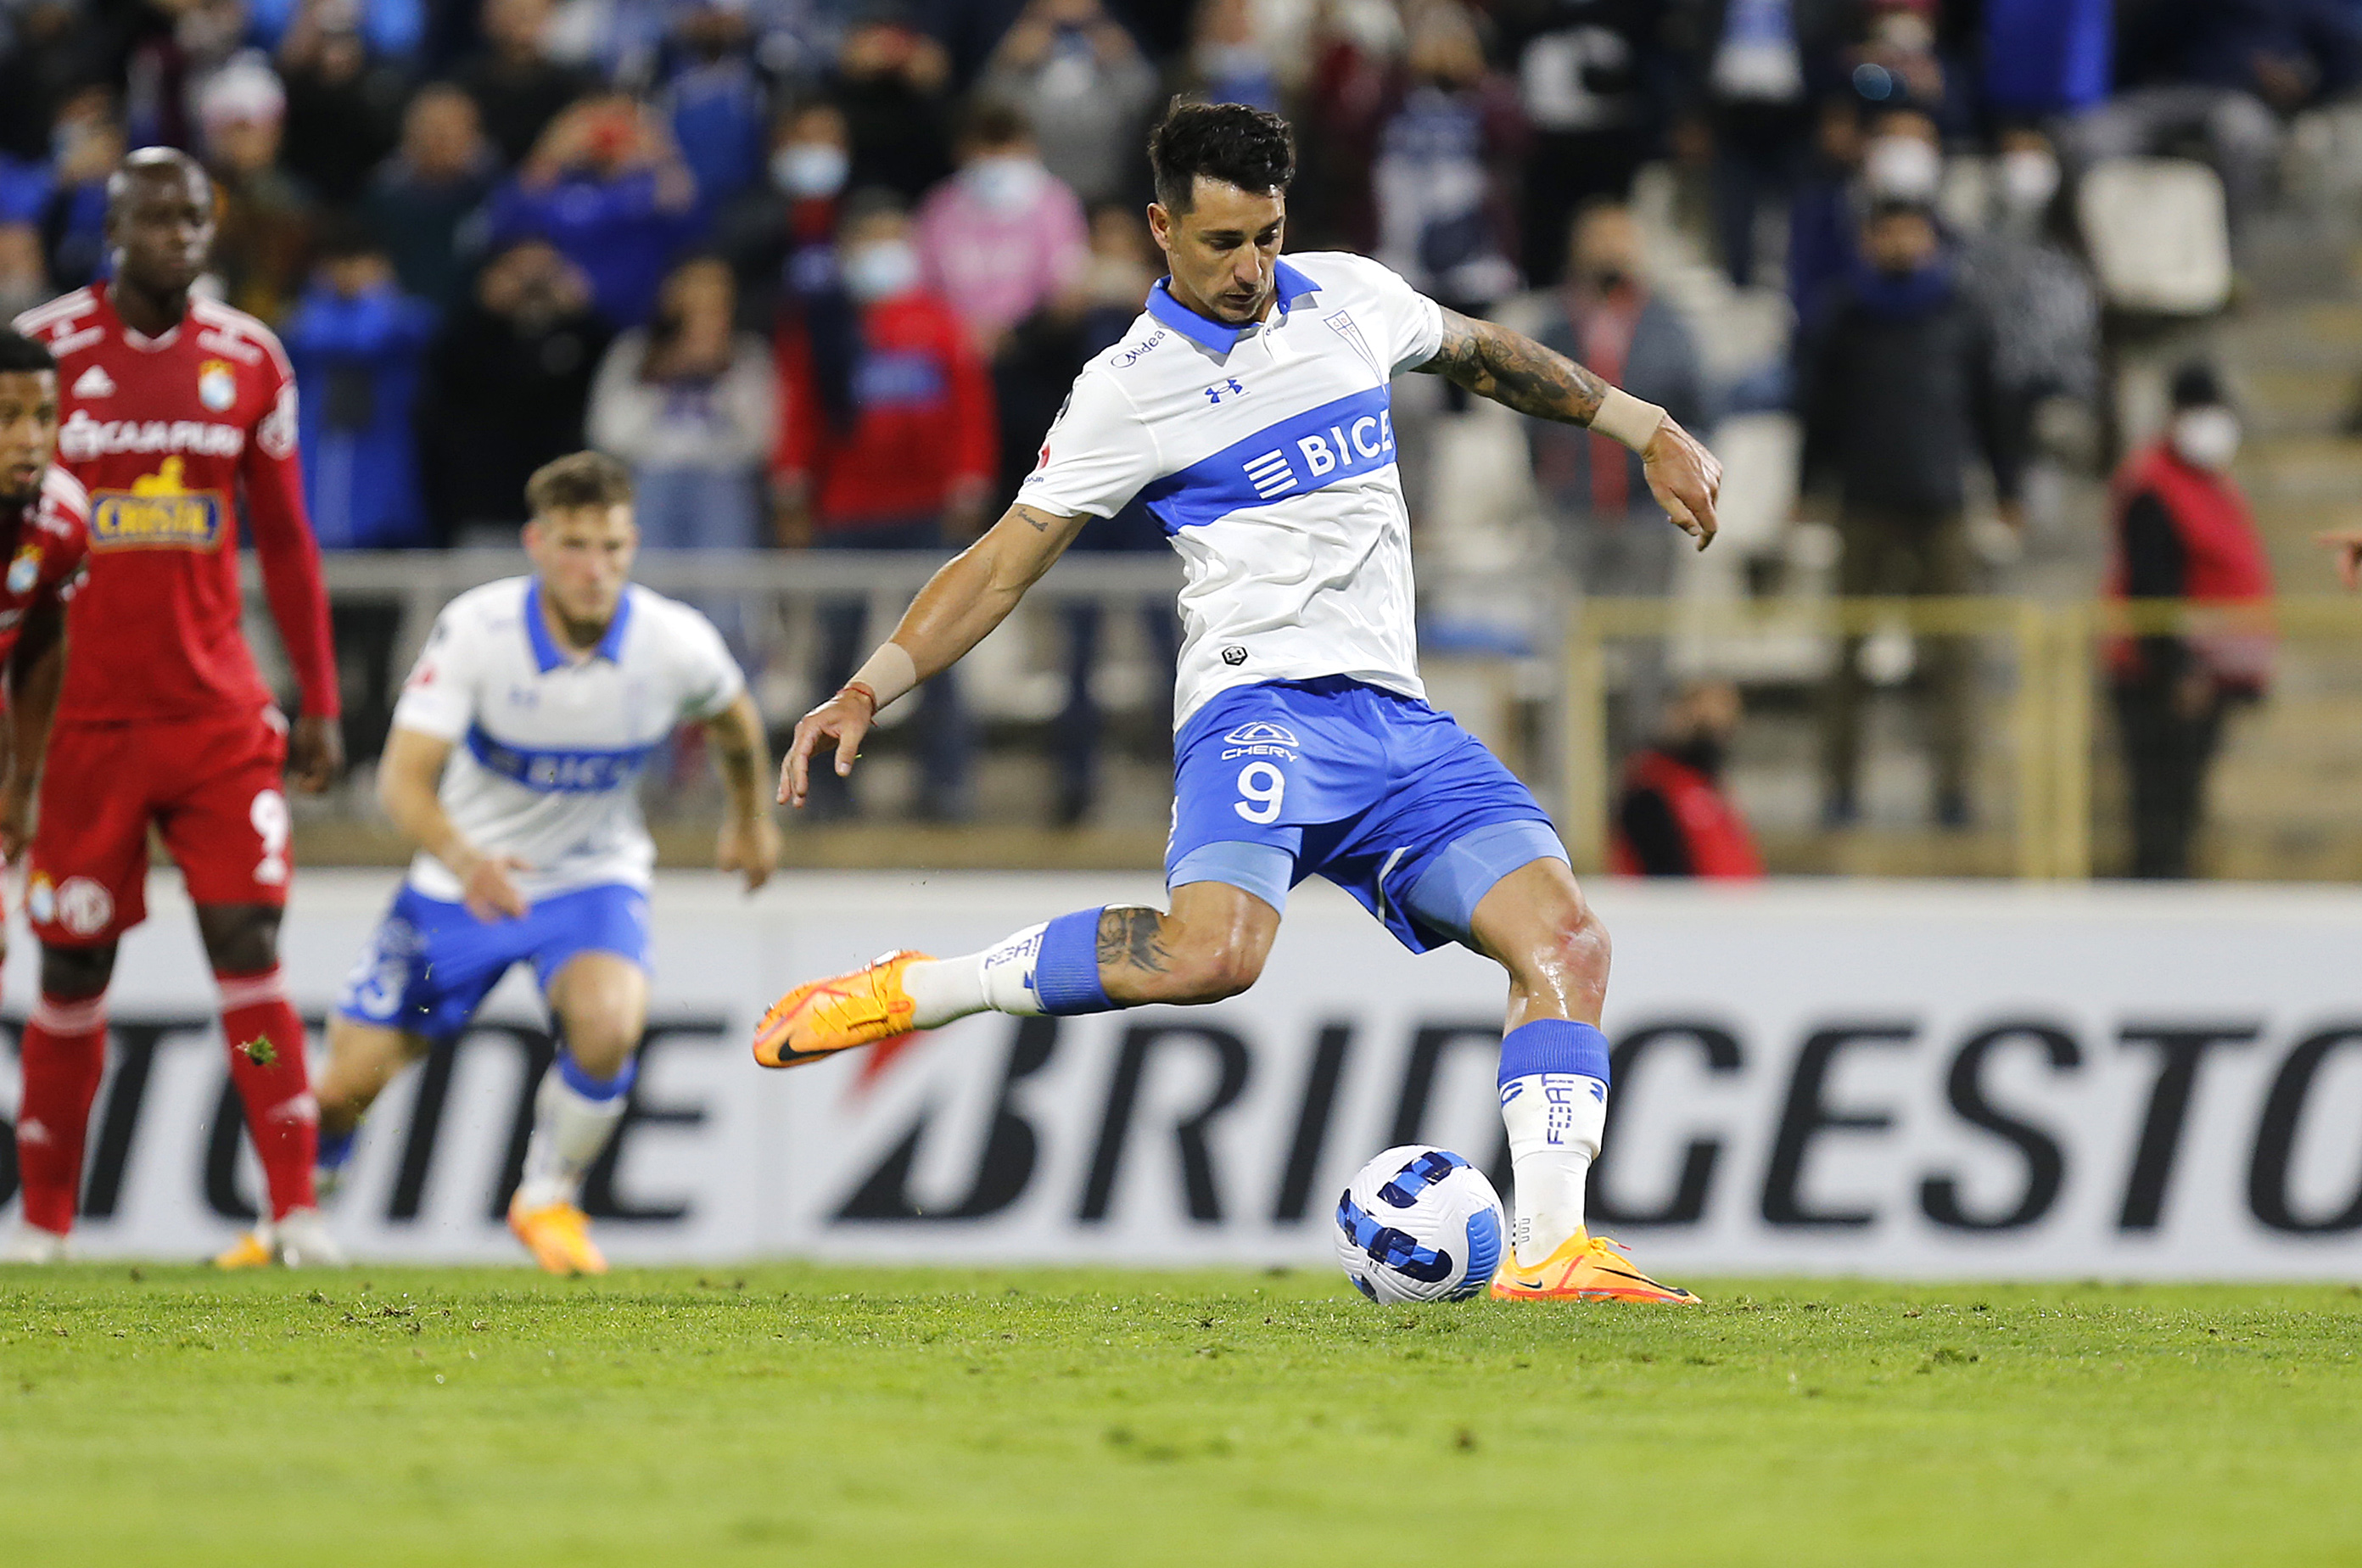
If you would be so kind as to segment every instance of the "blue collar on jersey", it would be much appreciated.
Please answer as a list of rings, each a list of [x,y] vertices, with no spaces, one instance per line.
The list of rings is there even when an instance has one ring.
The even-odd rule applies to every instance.
[[[538,577],[531,579],[524,602],[524,618],[527,634],[541,674],[548,674],[570,662],[549,632],[543,612]],[[623,642],[632,612],[632,593],[627,586],[608,628],[593,651],[593,656],[619,665]]]
[[[1247,328],[1213,320],[1192,310],[1170,294],[1170,276],[1157,281],[1146,300],[1145,310],[1161,323],[1210,350],[1227,354]],[[1283,259],[1275,262],[1275,280],[1277,309],[1284,315],[1297,299],[1318,291],[1318,284]]]

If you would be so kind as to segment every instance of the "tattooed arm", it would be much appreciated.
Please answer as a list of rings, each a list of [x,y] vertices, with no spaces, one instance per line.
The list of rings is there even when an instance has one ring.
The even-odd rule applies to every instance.
[[[907,657],[912,668],[911,684],[928,679],[958,661],[1013,611],[1026,591],[1060,558],[1088,519],[1083,515],[1065,516],[1018,503],[974,544],[938,570],[918,594],[889,640]],[[810,759],[824,740],[834,739],[838,775],[848,774],[879,704],[874,692],[853,683],[800,720],[781,772],[778,800],[800,807],[808,797]]]
[[[1590,426],[1611,391],[1606,381],[1578,363],[1507,327],[1444,309],[1443,336],[1437,355],[1417,370],[1440,376],[1521,414],[1582,426]],[[1721,475],[1720,464],[1705,447],[1667,414],[1642,449],[1643,470],[1653,495],[1675,525],[1696,539],[1701,549],[1710,543],[1717,527],[1715,508]]]

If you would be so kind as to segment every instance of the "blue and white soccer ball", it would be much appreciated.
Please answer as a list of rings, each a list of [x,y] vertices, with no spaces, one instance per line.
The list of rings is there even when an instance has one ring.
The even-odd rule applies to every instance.
[[[1367,1164],[1347,1186],[1336,1209],[1336,1242],[1340,1262],[1349,1278],[1369,1298],[1383,1303],[1465,1299],[1484,1290],[1503,1257],[1505,1225],[1502,1205],[1488,1178],[1457,1154],[1426,1145],[1406,1145],[1383,1152]]]

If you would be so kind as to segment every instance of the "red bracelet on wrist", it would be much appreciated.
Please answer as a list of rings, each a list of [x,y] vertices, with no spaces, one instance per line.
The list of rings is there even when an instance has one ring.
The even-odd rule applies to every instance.
[[[856,680],[847,682],[838,690],[837,695],[841,697],[849,692],[856,692],[868,701],[874,715],[880,706],[875,690],[865,682]]]

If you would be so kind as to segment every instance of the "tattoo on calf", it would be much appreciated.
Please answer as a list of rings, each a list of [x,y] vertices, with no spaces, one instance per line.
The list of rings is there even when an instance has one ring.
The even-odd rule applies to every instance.
[[[1170,955],[1160,940],[1161,914],[1156,910],[1142,906],[1109,906],[1102,911],[1097,936],[1097,960],[1102,966],[1128,966],[1148,973],[1163,974],[1167,971]]]

